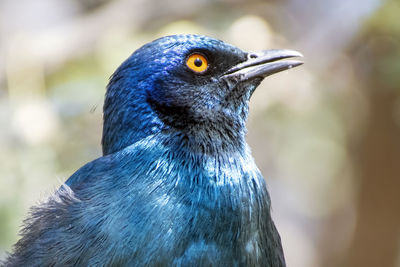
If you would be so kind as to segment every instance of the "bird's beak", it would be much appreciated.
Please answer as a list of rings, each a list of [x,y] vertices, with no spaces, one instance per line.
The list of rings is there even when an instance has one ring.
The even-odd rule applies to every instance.
[[[303,62],[298,60],[281,60],[284,59],[296,57],[304,57],[301,53],[291,50],[265,50],[263,51],[248,53],[247,60],[236,65],[227,71],[221,78],[231,80],[231,79],[237,82],[242,82],[250,80],[254,78],[264,78],[275,73],[295,67],[303,64]]]

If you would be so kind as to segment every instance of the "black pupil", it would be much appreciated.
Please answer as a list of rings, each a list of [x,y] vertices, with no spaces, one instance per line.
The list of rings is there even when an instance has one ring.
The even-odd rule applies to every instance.
[[[194,65],[197,67],[200,67],[203,63],[201,59],[200,58],[196,58],[194,61]]]

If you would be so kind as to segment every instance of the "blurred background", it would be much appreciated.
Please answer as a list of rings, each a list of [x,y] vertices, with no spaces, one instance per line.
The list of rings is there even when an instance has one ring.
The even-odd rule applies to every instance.
[[[297,267],[370,266],[400,266],[400,0],[268,0],[203,0],[199,1],[153,0],[0,0],[0,260],[18,238],[18,232],[30,206],[43,200],[83,164],[101,156],[102,104],[108,78],[122,61],[143,44],[161,36],[180,33],[199,33],[219,38],[246,50],[286,48],[302,51],[306,65],[267,78],[253,95],[248,126],[248,139],[257,163],[267,180],[273,200],[273,216],[281,234],[288,265]]]

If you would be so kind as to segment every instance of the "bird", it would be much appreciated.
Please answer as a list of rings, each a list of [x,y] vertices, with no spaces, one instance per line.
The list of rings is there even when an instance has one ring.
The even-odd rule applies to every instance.
[[[79,169],[46,200],[32,208],[21,231],[21,237],[3,262],[3,266],[265,266],[275,267],[286,266],[280,236],[271,217],[271,201],[265,180],[255,163],[246,140],[246,120],[248,115],[250,98],[261,81],[269,75],[301,65],[301,53],[293,50],[280,49],[246,52],[223,41],[201,35],[187,34],[162,37],[142,46],[120,65],[110,78],[106,91],[103,112],[102,156],[88,163]]]

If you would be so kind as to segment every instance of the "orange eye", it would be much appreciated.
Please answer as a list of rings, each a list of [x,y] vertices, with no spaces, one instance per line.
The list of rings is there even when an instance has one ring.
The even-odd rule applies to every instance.
[[[196,53],[189,56],[186,62],[186,65],[193,71],[197,73],[203,73],[207,70],[208,66],[208,62],[206,58],[203,55]]]

